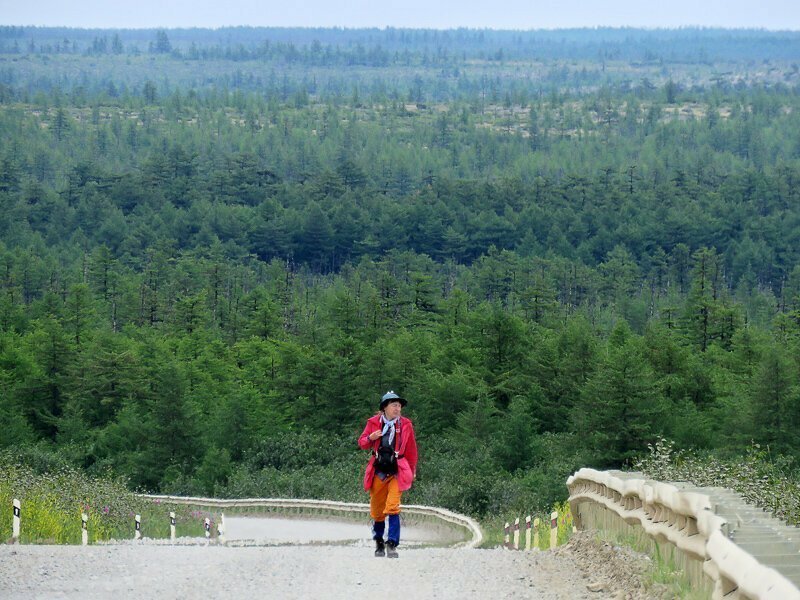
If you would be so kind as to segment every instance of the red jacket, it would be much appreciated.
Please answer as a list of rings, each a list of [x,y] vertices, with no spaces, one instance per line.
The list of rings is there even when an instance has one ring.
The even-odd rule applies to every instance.
[[[418,455],[412,421],[407,418],[401,416],[398,423],[400,438],[395,440],[395,449],[399,456],[397,479],[400,492],[409,489],[416,475],[416,470]],[[368,419],[364,430],[359,438],[358,442],[361,449],[377,451],[381,438],[371,441],[367,438],[373,431],[382,431],[379,414]],[[368,491],[372,485],[374,474],[374,463],[375,457],[373,451],[367,466],[364,479],[364,489]]]

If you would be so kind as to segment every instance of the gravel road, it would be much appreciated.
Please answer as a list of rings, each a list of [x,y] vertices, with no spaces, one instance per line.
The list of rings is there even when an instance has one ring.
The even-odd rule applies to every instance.
[[[367,544],[344,546],[272,546],[266,547],[174,546],[127,542],[119,545],[81,547],[77,546],[0,546],[0,597],[9,599],[48,598],[215,598],[252,597],[298,599],[318,598],[349,600],[385,597],[389,580],[402,583],[402,597],[410,599],[518,598],[558,599],[609,598],[618,596],[587,591],[588,581],[572,569],[569,561],[548,552],[534,554],[498,549],[401,548],[400,559],[376,558]]]
[[[280,544],[280,527],[288,524],[285,520],[268,526],[273,545],[206,545],[203,539],[182,538],[172,545],[166,540],[127,541],[114,544],[86,546],[0,545],[0,599],[78,598],[219,598],[246,597],[348,600],[385,597],[389,580],[402,583],[400,596],[409,599],[534,598],[544,600],[618,599],[666,597],[644,589],[637,576],[646,566],[641,557],[596,541],[592,533],[581,533],[567,545],[553,552],[525,552],[502,549],[447,548],[400,545],[400,559],[374,558],[372,543],[363,537],[356,542],[343,541],[355,533],[346,527],[336,530],[316,524],[317,538],[328,540],[301,544]],[[232,543],[252,535],[254,523],[234,523]],[[247,536],[237,536],[236,530],[244,525]]]

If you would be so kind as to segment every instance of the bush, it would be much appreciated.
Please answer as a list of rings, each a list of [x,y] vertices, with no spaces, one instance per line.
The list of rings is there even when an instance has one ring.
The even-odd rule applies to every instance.
[[[768,449],[754,443],[747,450],[743,457],[723,459],[710,455],[702,455],[676,450],[672,441],[663,438],[649,447],[649,453],[635,462],[633,467],[651,479],[663,481],[687,481],[699,486],[710,487],[723,487],[735,490],[748,502],[771,511],[774,516],[794,525],[800,524],[800,484],[792,459],[780,456],[772,457]]]
[[[201,535],[203,518],[193,514],[189,507],[167,505],[140,497],[127,489],[125,480],[113,478],[110,474],[106,477],[90,477],[70,467],[61,464],[52,470],[47,469],[54,464],[47,460],[41,461],[42,455],[37,453],[36,469],[20,463],[7,452],[0,454],[0,535],[10,537],[12,533],[12,514],[10,508],[14,498],[21,500],[21,520],[20,543],[58,543],[77,544],[81,542],[82,512],[88,515],[89,543],[114,538],[120,539],[133,537],[135,513],[142,515],[142,534],[149,537],[165,537],[169,535],[169,512],[174,510],[183,535]]]

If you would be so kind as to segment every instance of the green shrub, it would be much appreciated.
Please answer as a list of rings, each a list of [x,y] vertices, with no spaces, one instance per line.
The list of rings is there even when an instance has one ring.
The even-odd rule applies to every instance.
[[[9,453],[2,453],[0,459],[0,536],[6,540],[12,536],[12,500],[19,499],[21,503],[20,543],[81,544],[82,512],[88,515],[87,527],[90,543],[103,540],[132,538],[134,534],[134,515],[142,515],[142,535],[149,537],[169,537],[169,511],[175,511],[179,535],[203,535],[203,519],[208,515],[185,505],[173,506],[155,500],[141,498],[126,488],[124,480],[107,477],[90,477],[72,468],[60,465],[54,470],[41,472],[15,461]]]
[[[672,441],[662,438],[653,445],[649,445],[649,453],[634,463],[634,469],[655,480],[666,481],[687,481],[699,486],[731,488],[740,494],[746,501],[771,512],[774,516],[794,525],[800,524],[800,482],[791,460],[781,456],[773,457],[768,449],[754,443],[747,450],[744,456],[727,459],[676,450]]]
[[[507,521],[511,526],[510,533],[510,540],[513,544],[513,523],[516,518],[520,517],[520,549],[525,547],[525,517],[531,516],[532,529],[531,534],[533,544],[535,540],[533,525],[535,519],[539,519],[539,530],[538,546],[540,550],[550,549],[550,516],[553,511],[558,512],[557,529],[557,545],[562,545],[568,541],[572,535],[574,522],[569,503],[565,501],[553,505],[551,510],[545,512],[537,511],[522,514],[506,513],[505,516],[485,519],[481,521],[481,527],[484,533],[483,547],[494,547],[504,544],[504,526]]]

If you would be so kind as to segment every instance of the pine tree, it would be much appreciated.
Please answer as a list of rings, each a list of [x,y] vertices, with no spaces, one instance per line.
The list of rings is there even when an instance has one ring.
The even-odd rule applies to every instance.
[[[663,432],[664,403],[661,391],[649,365],[642,359],[644,348],[640,338],[631,336],[619,345],[609,344],[606,357],[586,384],[574,412],[574,421],[577,433],[586,441],[587,452],[585,458],[588,464],[599,468],[618,467],[644,451],[657,435]],[[623,338],[628,334],[617,336]]]

